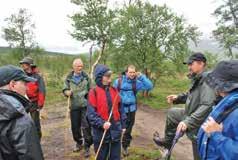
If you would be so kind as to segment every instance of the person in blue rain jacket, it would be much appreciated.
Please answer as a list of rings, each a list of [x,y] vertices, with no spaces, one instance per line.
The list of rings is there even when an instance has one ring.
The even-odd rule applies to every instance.
[[[222,97],[222,99],[214,108],[210,115],[204,123],[200,129],[198,133],[198,140],[197,138],[199,154],[202,160],[238,160],[238,99],[238,63],[237,59],[232,61],[223,61],[218,64],[214,70],[214,71],[209,74],[206,81],[208,85],[215,89],[218,95]]]
[[[128,150],[128,148],[130,145],[132,138],[131,134],[133,126],[135,122],[135,118],[137,107],[137,98],[136,96],[138,91],[143,91],[150,90],[154,87],[153,86],[152,82],[144,75],[138,72],[136,72],[136,67],[133,65],[129,65],[126,70],[124,74],[122,74],[119,78],[115,80],[113,86],[118,89],[119,93],[120,91],[121,101],[122,105],[127,116],[126,126],[126,130],[123,136],[122,144],[123,148],[123,153],[124,157],[129,155]]]

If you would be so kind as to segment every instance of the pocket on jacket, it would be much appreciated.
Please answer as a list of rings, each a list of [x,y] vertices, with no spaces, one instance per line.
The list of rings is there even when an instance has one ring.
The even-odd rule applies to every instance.
[[[120,121],[116,122],[115,122],[114,126],[113,124],[112,127],[110,130],[112,141],[119,141],[121,138],[122,126]]]

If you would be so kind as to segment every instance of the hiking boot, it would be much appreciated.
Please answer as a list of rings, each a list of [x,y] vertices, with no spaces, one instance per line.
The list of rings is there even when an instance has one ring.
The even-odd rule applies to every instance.
[[[153,138],[153,140],[157,146],[166,148],[167,149],[171,148],[170,147],[168,143],[166,142],[164,138],[161,138],[158,132],[155,132]]]
[[[75,149],[74,147],[73,152],[78,152],[82,150],[83,149],[83,145],[77,144],[76,143]]]
[[[123,146],[123,151],[122,152],[124,157],[130,156],[129,155],[129,153],[128,148],[124,148]]]
[[[85,147],[84,156],[85,158],[89,158],[90,156],[90,148],[89,147]]]

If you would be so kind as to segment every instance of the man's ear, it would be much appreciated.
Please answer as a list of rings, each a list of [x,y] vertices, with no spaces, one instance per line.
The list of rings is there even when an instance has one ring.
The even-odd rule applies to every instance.
[[[12,80],[11,80],[8,85],[9,89],[12,90],[14,88],[16,81]]]

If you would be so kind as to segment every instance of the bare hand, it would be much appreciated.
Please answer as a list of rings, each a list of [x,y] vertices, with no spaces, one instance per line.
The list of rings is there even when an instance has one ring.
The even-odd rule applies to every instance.
[[[167,97],[167,102],[170,104],[172,104],[174,100],[175,100],[179,97],[176,95],[170,95],[168,96]]]
[[[103,126],[104,130],[108,130],[110,128],[111,124],[110,122],[105,122]]]
[[[218,124],[212,117],[209,117],[207,121],[204,123],[203,122],[202,129],[208,134],[215,132],[221,132],[223,130],[223,126],[222,124]]]
[[[177,132],[181,132],[181,131],[185,132],[187,130],[187,126],[184,122],[180,122],[177,127]]]
[[[68,97],[72,95],[72,91],[70,90],[66,90],[65,93],[65,95],[69,96]]]
[[[48,114],[46,110],[47,109],[41,109],[40,115],[40,119],[47,119],[48,118]]]
[[[141,72],[136,72],[136,77],[139,77],[143,74]]]

